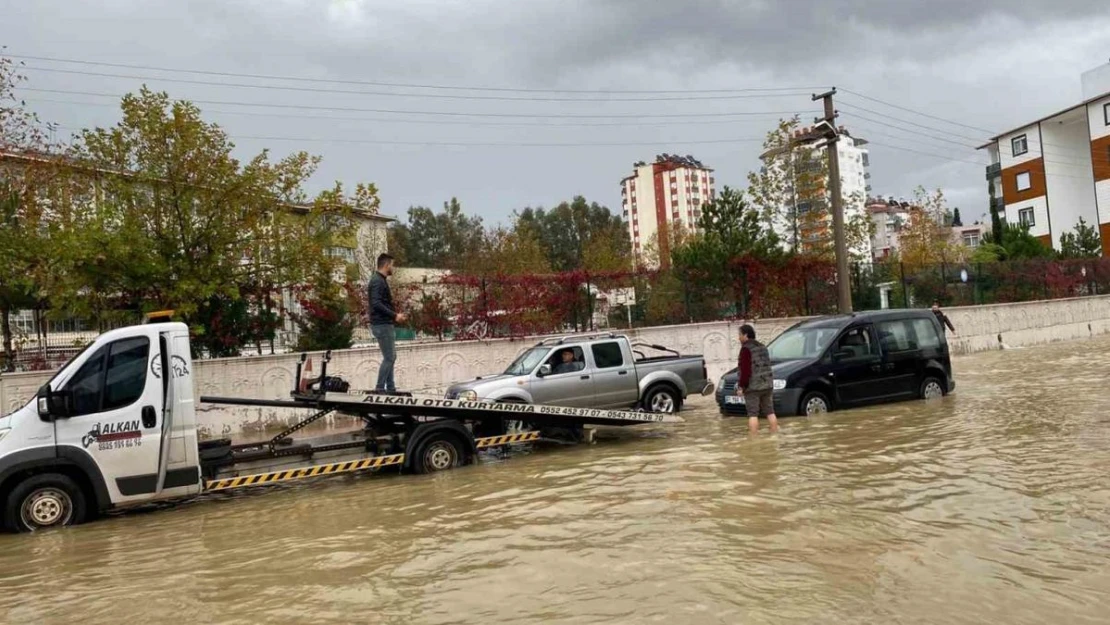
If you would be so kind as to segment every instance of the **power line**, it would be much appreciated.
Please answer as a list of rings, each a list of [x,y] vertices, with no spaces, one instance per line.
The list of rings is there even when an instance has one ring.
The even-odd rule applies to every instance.
[[[975,143],[984,143],[983,138],[970,137],[932,126],[921,124],[884,113],[849,103],[848,104],[840,103],[838,107],[847,107],[849,111],[854,110],[873,114],[885,118],[897,121],[901,123],[934,132],[941,133]]]
[[[695,118],[720,118],[734,116],[772,115],[789,116],[807,114],[812,114],[812,111],[751,111],[720,113],[614,114],[519,113],[466,112],[454,111],[430,111],[324,106],[214,100],[187,100],[195,104],[207,104],[233,106],[242,106],[299,110],[313,110],[389,114],[465,117],[588,119],[646,119],[653,118],[672,119]],[[25,91],[119,99],[119,94],[67,90],[21,87]]]
[[[271,113],[255,111],[236,111],[205,108],[204,114],[233,115],[308,120],[347,122],[378,122],[394,124],[445,125],[503,127],[549,128],[671,126],[676,125],[739,124],[749,119],[720,119],[647,122],[643,121],[585,123],[581,122],[560,123],[550,122],[501,122],[469,120],[413,119],[402,119],[379,117],[352,117],[296,114],[290,113]],[[51,103],[82,106],[95,106],[113,108],[118,108],[118,104],[105,102],[86,102],[45,98],[31,98],[28,103]],[[778,119],[782,113],[768,113],[765,119]]]
[[[842,92],[867,100],[893,108],[957,126],[976,131],[985,132],[993,136],[998,132],[965,124],[906,107],[875,98],[864,94],[847,89],[841,88]]]
[[[458,141],[401,141],[369,139],[302,137],[234,135],[228,134],[229,138],[237,140],[276,141],[340,144],[377,145],[435,147],[616,147],[649,146],[698,145],[762,142],[763,138],[745,137],[703,140],[608,142],[480,142]],[[58,125],[58,128],[73,131],[83,130],[74,127]]]
[[[754,88],[650,90],[598,90],[515,88],[503,87],[405,83],[338,79],[328,79],[259,74],[184,69],[128,64],[24,55],[6,55],[18,59],[106,67],[144,71],[190,74],[234,78],[245,78],[265,80],[275,80],[319,84],[341,84],[380,87],[429,89],[459,91],[504,92],[509,93],[570,93],[604,95],[716,93],[721,94],[754,93],[762,92],[769,93],[788,91],[811,91],[819,87],[776,87]],[[30,68],[57,72],[80,73],[73,70]]]
[[[915,134],[916,136],[941,141],[962,147],[968,149],[974,149],[976,146],[969,145],[961,142],[931,135],[923,135],[917,131],[908,130],[899,126],[868,117],[859,113],[849,112],[850,118],[858,118],[865,121],[898,130],[902,132]]]

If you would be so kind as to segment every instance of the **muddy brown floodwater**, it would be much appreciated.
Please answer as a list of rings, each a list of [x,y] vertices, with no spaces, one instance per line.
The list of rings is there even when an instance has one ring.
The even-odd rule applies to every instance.
[[[914,402],[784,421],[782,434],[748,439],[742,419],[720,419],[712,402],[699,400],[678,428],[620,433],[595,445],[527,455],[428,477],[350,477],[190,503],[167,510],[118,516],[73,529],[32,536],[0,536],[0,623],[137,622],[218,623],[945,623],[1110,623],[1110,339],[1096,340],[976,355],[956,360],[958,392],[935,403]]]

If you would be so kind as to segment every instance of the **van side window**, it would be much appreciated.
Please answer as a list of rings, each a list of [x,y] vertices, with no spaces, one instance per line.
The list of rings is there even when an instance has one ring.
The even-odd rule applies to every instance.
[[[596,367],[600,369],[613,368],[624,366],[624,356],[619,343],[615,342],[607,342],[593,345],[591,348]]]
[[[918,349],[911,325],[909,320],[898,320],[894,321],[879,322],[876,327],[878,332],[880,344],[885,352],[889,353],[907,351]]]
[[[935,323],[928,319],[914,319],[912,323],[915,333],[917,341],[919,347],[925,349],[936,349],[941,347],[941,340],[938,334]]]
[[[864,357],[874,355],[878,355],[878,351],[873,343],[869,325],[850,329],[839,339],[836,350],[839,353],[849,352],[852,358]]]

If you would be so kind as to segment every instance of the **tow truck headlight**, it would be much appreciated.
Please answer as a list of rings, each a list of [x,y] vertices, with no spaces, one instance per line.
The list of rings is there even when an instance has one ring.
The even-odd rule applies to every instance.
[[[0,441],[2,441],[11,430],[11,428],[0,428]]]
[[[476,401],[478,398],[476,391],[472,390],[463,390],[458,393],[457,399],[464,401]]]
[[[773,379],[773,390],[781,390],[785,389],[787,384],[785,379]]]

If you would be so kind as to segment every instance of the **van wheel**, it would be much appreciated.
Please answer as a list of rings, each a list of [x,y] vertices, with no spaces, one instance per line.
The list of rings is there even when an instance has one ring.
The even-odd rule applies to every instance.
[[[939,399],[945,395],[944,388],[941,382],[938,378],[931,376],[927,376],[922,383],[919,392],[919,398],[927,400]]]
[[[86,514],[86,499],[82,490],[72,479],[65,475],[52,473],[32,476],[16,486],[11,492],[5,505],[4,516],[4,524],[10,530],[20,532],[31,532],[43,529],[73,525],[83,521]]]
[[[808,416],[823,414],[831,411],[831,405],[827,396],[820,392],[813,391],[804,395],[800,405],[799,413]]]
[[[419,445],[413,465],[414,473],[423,474],[445,471],[458,467],[463,463],[464,452],[458,437],[447,433],[437,433],[429,436]]]
[[[677,391],[668,385],[663,384],[651,388],[646,395],[642,403],[645,410],[654,413],[663,413],[668,414],[678,412],[680,406],[680,402]]]

